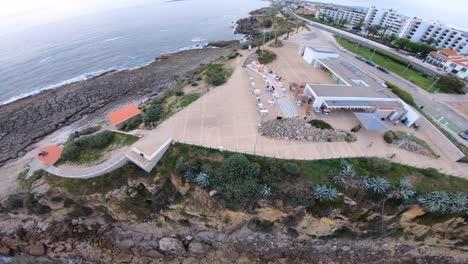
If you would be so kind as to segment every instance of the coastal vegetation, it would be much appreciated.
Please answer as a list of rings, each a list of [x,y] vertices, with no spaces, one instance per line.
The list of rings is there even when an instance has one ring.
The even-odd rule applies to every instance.
[[[333,129],[333,127],[329,124],[326,122],[322,120],[316,119],[314,119],[308,122],[308,123],[314,127],[321,129]]]
[[[57,165],[64,164],[72,164],[77,165],[94,163],[102,161],[105,154],[120,147],[130,145],[136,142],[138,138],[134,136],[108,131],[104,131],[92,135],[82,136],[70,140],[65,143],[61,157]]]
[[[314,161],[290,160],[292,161],[236,153],[182,144],[176,144],[168,150],[163,159],[151,173],[146,173],[134,165],[129,164],[107,175],[87,180],[67,179],[46,175],[45,177],[52,186],[62,187],[69,192],[76,195],[103,193],[119,188],[127,183],[129,179],[143,178],[154,179],[157,173],[159,177],[168,178],[175,174],[187,183],[192,182],[208,190],[215,190],[220,194],[214,197],[221,206],[235,210],[250,210],[258,200],[265,199],[264,190],[265,184],[268,188],[268,199],[275,200],[281,200],[285,203],[298,206],[314,207],[314,190],[318,185],[336,189],[354,199],[359,199],[366,197],[373,199],[371,194],[366,194],[365,189],[374,189],[377,194],[385,192],[385,190],[395,188],[404,180],[410,181],[417,198],[433,192],[443,192],[450,194],[465,191],[468,187],[468,181],[462,178],[445,175],[433,169],[421,169],[407,166],[376,158],[356,158],[343,160],[337,159]],[[351,189],[357,183],[364,189]]]
[[[436,78],[429,76],[422,72],[412,68],[408,63],[387,53],[361,46],[358,44],[342,38],[336,38],[339,44],[349,51],[372,61],[378,65],[383,67],[429,92],[433,93],[437,91],[447,93],[461,93],[462,91],[459,86],[454,86],[450,77],[446,78],[440,78],[438,82]]]
[[[223,64],[212,64],[206,71],[205,76],[206,74],[205,80],[207,84],[214,86],[219,86],[225,83],[232,73],[232,70],[230,69],[225,68]]]
[[[269,50],[258,50],[256,51],[257,57],[259,62],[263,64],[267,64],[273,62],[277,57],[277,55],[273,52]]]

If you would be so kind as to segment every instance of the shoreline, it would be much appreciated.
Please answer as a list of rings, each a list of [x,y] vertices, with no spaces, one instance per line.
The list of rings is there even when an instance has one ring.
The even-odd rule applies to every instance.
[[[146,62],[134,67],[128,67],[128,68],[117,66],[119,67],[111,67],[104,70],[100,70],[93,72],[81,74],[81,75],[64,80],[56,82],[55,84],[48,85],[43,87],[34,89],[33,91],[21,94],[15,97],[12,97],[0,103],[0,107],[8,105],[29,97],[34,96],[46,91],[57,89],[59,89],[65,86],[70,85],[106,75],[114,72],[118,72],[136,70],[147,66],[153,63],[158,61],[161,57],[179,53],[185,51],[203,49],[212,48],[216,48],[209,45],[212,43],[205,43],[203,44],[184,47],[172,52],[161,54],[150,61]],[[235,39],[230,41],[236,41]]]
[[[3,125],[0,131],[0,167],[23,156],[32,149],[33,145],[50,134],[87,116],[91,119],[96,117],[91,115],[101,115],[115,106],[137,101],[142,101],[165,92],[179,83],[191,77],[193,71],[201,65],[209,63],[222,56],[226,56],[234,49],[239,49],[239,40],[214,42],[200,49],[183,50],[178,52],[160,55],[147,65],[133,69],[129,69],[118,71],[109,71],[89,78],[37,93],[0,106],[0,121]]]

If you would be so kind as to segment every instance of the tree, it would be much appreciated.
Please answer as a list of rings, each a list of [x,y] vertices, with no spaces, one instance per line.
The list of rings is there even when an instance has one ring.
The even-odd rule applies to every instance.
[[[439,84],[445,87],[447,87],[451,89],[455,92],[461,94],[465,93],[464,92],[464,89],[466,85],[465,82],[458,78],[452,75],[442,75],[439,80]]]
[[[368,36],[372,35],[373,36],[377,35],[382,28],[380,25],[372,25],[367,28],[367,34]]]
[[[364,25],[364,23],[365,21],[363,17],[362,19],[358,20],[360,21],[352,28],[358,30],[362,30],[362,29]]]
[[[398,49],[406,49],[407,45],[411,42],[409,39],[405,38],[397,38],[394,42],[395,47]]]
[[[348,20],[344,18],[339,20],[339,25],[344,26],[348,23]]]

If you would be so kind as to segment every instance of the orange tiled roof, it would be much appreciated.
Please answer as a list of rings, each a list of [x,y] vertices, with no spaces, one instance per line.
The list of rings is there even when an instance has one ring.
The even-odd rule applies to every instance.
[[[459,56],[461,55],[457,52],[449,49],[443,49],[438,51],[439,52],[441,52],[449,56]]]
[[[50,165],[52,165],[57,162],[57,161],[60,157],[61,153],[62,153],[63,149],[57,146],[47,146],[49,147],[45,147],[40,150],[37,156],[38,160],[45,164]]]
[[[455,63],[461,66],[466,67],[468,68],[468,59],[454,59],[450,61],[454,63]]]
[[[141,112],[135,104],[132,104],[127,106],[109,114],[108,117],[112,125],[116,125],[121,123],[137,115],[141,114]]]

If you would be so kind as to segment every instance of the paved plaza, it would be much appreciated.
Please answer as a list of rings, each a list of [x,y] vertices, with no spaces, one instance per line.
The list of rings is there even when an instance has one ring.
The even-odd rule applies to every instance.
[[[431,158],[399,149],[384,142],[383,137],[383,130],[378,132],[361,129],[356,135],[359,141],[351,143],[342,142],[334,143],[323,143],[300,141],[279,140],[260,136],[257,132],[258,125],[264,119],[276,118],[281,112],[276,104],[270,105],[267,101],[273,97],[265,88],[265,82],[261,75],[248,68],[241,67],[248,54],[243,52],[244,56],[236,59],[233,63],[235,69],[233,75],[226,84],[212,89],[202,97],[170,118],[154,130],[146,132],[146,136],[133,145],[148,155],[154,153],[166,139],[171,138],[179,142],[215,148],[222,146],[225,150],[289,159],[305,159],[309,160],[350,157],[368,157],[375,156],[385,158],[396,153],[394,161],[421,168],[434,167],[446,173],[466,177],[468,175],[462,164],[457,163],[450,159],[449,155],[432,143],[431,138],[422,131],[400,126],[394,129],[416,133],[418,137],[424,140],[439,154],[440,158]],[[274,50],[279,55],[278,60],[270,66],[283,77],[283,81],[287,87],[289,81],[300,82],[303,75],[308,77],[307,82],[324,83],[330,82],[322,72],[311,68],[300,56],[297,51],[300,47],[290,43],[286,43],[285,47]],[[349,130],[358,124],[358,120],[350,112],[336,112],[326,116],[313,114],[312,119],[324,119],[337,129]],[[253,91],[252,80],[255,84],[255,88],[261,90],[261,100],[268,112],[268,116],[262,116],[259,110],[257,98]],[[299,117],[305,113],[305,107],[298,107]],[[285,59],[289,64],[287,68],[282,66]],[[285,96],[293,97],[292,93]],[[283,53],[282,49],[290,51]],[[293,59],[294,55],[300,59]]]

